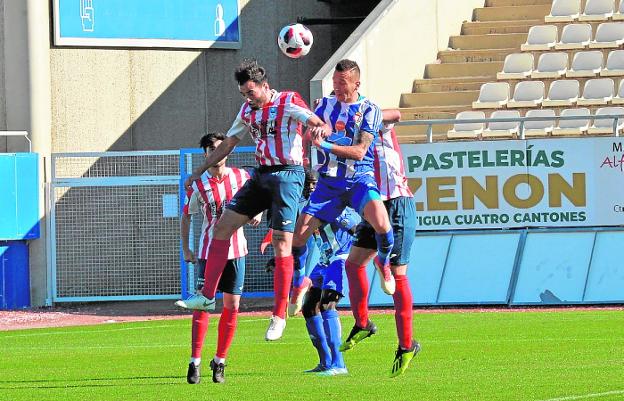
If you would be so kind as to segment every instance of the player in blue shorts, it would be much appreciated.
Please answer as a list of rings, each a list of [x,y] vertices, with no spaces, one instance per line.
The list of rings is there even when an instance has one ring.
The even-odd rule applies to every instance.
[[[340,350],[341,342],[341,325],[336,307],[343,295],[343,273],[346,260],[350,250],[355,228],[361,220],[360,216],[351,208],[346,208],[341,215],[330,224],[323,224],[313,236],[320,251],[319,261],[310,274],[312,285],[305,299],[302,310],[310,338],[319,355],[319,364],[305,373],[318,372],[319,375],[332,376],[348,373]]]
[[[334,95],[322,98],[315,110],[316,115],[332,127],[332,134],[325,138],[312,134],[312,143],[317,149],[317,169],[319,173],[318,184],[302,214],[298,219],[293,240],[293,256],[303,264],[307,253],[306,241],[322,223],[333,222],[347,206],[351,207],[367,221],[374,228],[377,247],[377,255],[374,259],[374,264],[380,272],[382,289],[389,294],[393,294],[395,285],[389,266],[390,252],[394,244],[393,232],[375,180],[373,162],[374,156],[373,142],[378,135],[382,125],[382,114],[380,108],[358,93],[360,72],[359,66],[353,60],[342,60],[336,66],[333,76]]]
[[[383,110],[384,127],[375,143],[375,177],[392,223],[395,241],[390,262],[392,273],[395,278],[396,289],[393,295],[396,329],[399,342],[390,373],[390,377],[397,377],[404,373],[420,349],[420,344],[413,337],[412,321],[413,317],[412,309],[413,301],[407,270],[410,259],[410,253],[416,230],[416,211],[412,193],[409,187],[403,162],[403,156],[392,124],[400,120],[400,111],[395,109]],[[363,222],[357,228],[355,240],[345,266],[350,288],[349,295],[352,312],[355,319],[355,324],[350,334],[341,347],[342,351],[352,349],[355,345],[375,332],[375,326],[368,318],[368,281],[366,275],[366,266],[375,254],[375,232],[369,224]],[[373,329],[367,332],[359,328],[367,326]]]

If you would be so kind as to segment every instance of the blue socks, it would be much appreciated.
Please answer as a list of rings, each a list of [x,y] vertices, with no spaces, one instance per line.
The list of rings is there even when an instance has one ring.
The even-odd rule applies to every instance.
[[[323,319],[321,315],[315,315],[309,318],[306,318],[306,327],[313,345],[317,350],[319,357],[319,363],[324,367],[328,368],[332,363],[332,352],[328,346],[328,342],[326,336],[323,323]]]
[[[389,264],[390,256],[390,252],[392,251],[394,244],[394,237],[392,227],[388,232],[384,234],[380,234],[376,233],[375,237],[377,244],[377,248],[379,260],[385,265]]]
[[[331,368],[345,368],[345,365],[342,353],[339,349],[341,344],[341,325],[338,312],[334,309],[330,309],[322,312],[322,317],[325,333],[331,354],[332,359]]]
[[[292,252],[294,263],[293,286],[298,287],[302,285],[303,279],[305,275],[306,263],[308,252],[307,245],[302,247],[292,247]]]

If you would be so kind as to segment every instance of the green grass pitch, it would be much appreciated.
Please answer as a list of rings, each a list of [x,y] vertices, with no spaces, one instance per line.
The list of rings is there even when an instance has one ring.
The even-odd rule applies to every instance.
[[[317,377],[300,373],[316,364],[315,352],[306,335],[303,318],[289,319],[285,335],[281,341],[268,343],[263,340],[268,319],[255,317],[241,318],[228,360],[225,385],[212,384],[208,362],[215,350],[217,318],[212,317],[204,349],[203,379],[200,385],[186,385],[185,377],[190,349],[190,319],[0,332],[0,400],[18,401],[71,400],[327,400],[499,400],[504,401],[523,400],[624,400],[624,310],[545,311],[501,312],[423,313],[414,315],[415,335],[422,344],[422,350],[406,374],[393,380],[388,377],[396,346],[396,338],[393,314],[372,314],[380,332],[345,354],[349,376]],[[351,329],[352,321],[350,316],[342,316],[344,335]]]

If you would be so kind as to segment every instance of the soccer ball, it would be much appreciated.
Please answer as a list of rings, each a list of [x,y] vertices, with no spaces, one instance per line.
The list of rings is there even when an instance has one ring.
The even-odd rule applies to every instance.
[[[282,28],[277,39],[277,43],[281,51],[287,56],[291,58],[299,58],[305,56],[310,50],[313,43],[313,36],[310,30],[302,24],[297,23],[295,24],[290,24]]]

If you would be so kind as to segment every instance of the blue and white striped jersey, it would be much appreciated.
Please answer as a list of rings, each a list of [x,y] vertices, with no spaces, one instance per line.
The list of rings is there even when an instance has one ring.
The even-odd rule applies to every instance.
[[[381,109],[366,98],[360,95],[357,101],[353,103],[344,103],[337,100],[335,96],[324,97],[315,110],[315,114],[332,127],[332,135],[326,138],[327,141],[342,146],[349,146],[353,144],[354,139],[361,131],[369,133],[376,138],[383,125]],[[326,176],[349,179],[358,174],[371,174],[374,170],[373,164],[374,158],[374,144],[370,145],[363,160],[359,161],[342,158],[321,149],[317,149],[317,163],[314,167],[321,174]]]

